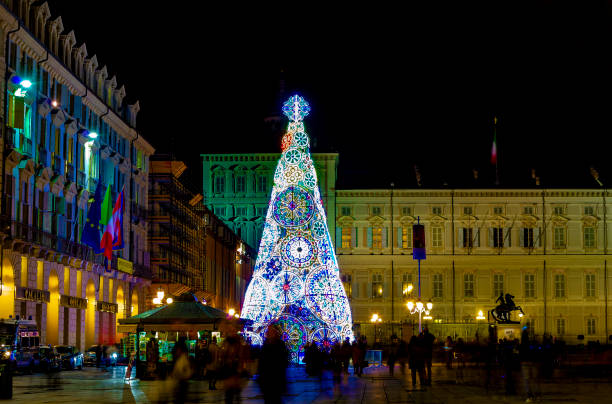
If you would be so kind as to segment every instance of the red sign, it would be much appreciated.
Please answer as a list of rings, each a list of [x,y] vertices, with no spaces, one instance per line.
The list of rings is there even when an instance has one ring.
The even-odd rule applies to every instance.
[[[418,260],[422,260],[426,258],[425,239],[425,232],[424,225],[418,224],[413,225],[413,259]]]

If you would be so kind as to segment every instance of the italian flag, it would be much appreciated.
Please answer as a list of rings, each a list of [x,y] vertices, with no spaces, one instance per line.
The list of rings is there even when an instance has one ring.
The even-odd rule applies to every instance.
[[[100,243],[100,247],[104,256],[107,257],[109,264],[112,258],[112,251],[123,248],[123,222],[124,194],[123,189],[120,193],[111,211],[110,202],[111,195],[110,186],[107,189],[102,207],[101,222],[106,224],[105,230]]]

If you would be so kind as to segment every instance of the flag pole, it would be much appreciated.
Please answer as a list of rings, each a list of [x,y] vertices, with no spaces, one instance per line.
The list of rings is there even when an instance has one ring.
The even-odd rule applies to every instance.
[[[499,178],[498,161],[497,154],[496,129],[497,121],[498,121],[497,117],[494,117],[494,134],[493,145],[492,158],[494,158],[495,168],[495,186],[499,186],[500,183]]]

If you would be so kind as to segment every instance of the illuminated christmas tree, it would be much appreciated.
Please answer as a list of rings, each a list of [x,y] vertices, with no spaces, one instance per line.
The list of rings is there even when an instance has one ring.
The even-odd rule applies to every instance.
[[[303,345],[311,340],[327,349],[333,343],[349,338],[353,340],[351,313],[347,297],[339,276],[339,270],[318,186],[317,177],[309,149],[309,138],[304,129],[303,118],[310,113],[310,106],[302,97],[295,95],[284,103],[282,110],[289,119],[288,129],[281,142],[282,153],[276,168],[273,187],[253,277],[247,290],[241,316],[253,322],[245,331],[253,344],[261,344],[268,326],[275,323],[282,331],[282,337],[288,345],[294,362],[300,360]]]

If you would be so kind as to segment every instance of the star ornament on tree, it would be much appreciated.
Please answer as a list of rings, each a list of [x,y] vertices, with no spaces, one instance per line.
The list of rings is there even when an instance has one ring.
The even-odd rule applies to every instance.
[[[297,122],[301,121],[310,113],[311,109],[310,105],[301,96],[295,95],[287,100],[283,105],[282,110],[285,115],[291,120]]]

